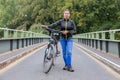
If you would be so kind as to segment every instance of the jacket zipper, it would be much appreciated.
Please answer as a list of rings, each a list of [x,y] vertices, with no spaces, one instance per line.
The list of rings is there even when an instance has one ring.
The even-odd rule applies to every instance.
[[[67,18],[66,21],[65,31],[67,31]],[[66,37],[67,40],[67,34],[65,35]]]

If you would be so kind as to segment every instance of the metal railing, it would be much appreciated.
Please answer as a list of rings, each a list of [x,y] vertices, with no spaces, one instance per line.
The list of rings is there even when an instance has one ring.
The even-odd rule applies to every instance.
[[[120,29],[114,29],[116,30],[111,30],[101,31],[91,32],[80,34],[74,36],[74,38],[81,38],[94,39],[99,39],[106,40],[104,39],[115,40],[120,40]]]
[[[44,34],[37,33],[29,31],[18,30],[5,28],[0,28],[0,39],[4,39],[13,38],[28,38],[41,37],[48,37],[46,38],[50,37]]]
[[[83,44],[91,47],[104,52],[107,53],[109,53],[117,57],[120,57],[120,29],[116,29],[114,30],[100,31],[96,32],[92,32],[80,34],[74,36],[74,38],[75,42]]]
[[[31,45],[37,44],[43,42],[45,42],[49,40],[49,36],[44,34],[38,33],[33,32],[29,31],[18,30],[5,28],[0,28],[0,54],[5,53],[3,52],[11,51],[17,49],[23,48]]]

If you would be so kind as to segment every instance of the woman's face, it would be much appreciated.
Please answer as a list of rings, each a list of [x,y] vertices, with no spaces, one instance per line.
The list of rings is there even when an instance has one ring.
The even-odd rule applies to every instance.
[[[70,17],[70,12],[68,11],[64,11],[64,17],[65,19],[69,19]]]

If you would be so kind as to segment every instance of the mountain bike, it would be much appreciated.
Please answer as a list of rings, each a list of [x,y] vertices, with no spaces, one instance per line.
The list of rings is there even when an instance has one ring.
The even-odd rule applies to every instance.
[[[57,41],[56,36],[57,36],[61,33],[63,32],[61,31],[60,31],[52,29],[46,27],[43,29],[47,29],[46,30],[51,32],[50,35],[50,37],[49,42],[45,50],[44,58],[43,63],[43,69],[44,73],[48,73],[51,69],[54,64],[55,66],[54,62],[55,64],[55,60],[58,55],[60,52],[58,50]]]

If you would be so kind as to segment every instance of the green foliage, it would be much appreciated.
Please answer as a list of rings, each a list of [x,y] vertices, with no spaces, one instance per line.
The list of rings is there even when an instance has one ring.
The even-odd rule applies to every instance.
[[[41,24],[33,24],[30,29],[30,31],[38,33],[43,33],[43,29],[41,28]]]
[[[48,25],[58,20],[59,19],[63,18],[63,11],[68,8],[71,12],[71,20],[72,18],[75,22],[77,27],[77,33],[81,33],[93,31],[103,30],[116,29],[120,28],[120,22],[119,24],[120,18],[120,0],[0,0],[0,26],[3,27],[14,28],[26,30],[33,30],[37,29],[37,32],[39,32],[39,23],[42,24]],[[41,28],[40,29],[41,31]]]
[[[115,40],[120,40],[120,32],[117,32],[115,35]]]

